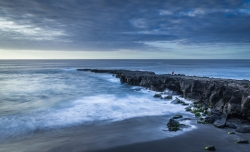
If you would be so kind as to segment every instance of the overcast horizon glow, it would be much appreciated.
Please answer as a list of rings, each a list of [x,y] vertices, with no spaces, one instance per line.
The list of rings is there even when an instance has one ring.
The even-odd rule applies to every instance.
[[[50,0],[15,0],[11,1],[7,0],[0,0],[0,59],[250,59],[250,0],[191,0],[187,1],[177,0],[68,0],[62,0],[58,1]]]

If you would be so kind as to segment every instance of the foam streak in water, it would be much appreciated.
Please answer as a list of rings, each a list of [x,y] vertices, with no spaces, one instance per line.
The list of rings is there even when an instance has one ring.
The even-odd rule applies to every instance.
[[[122,98],[117,97],[113,95],[98,95],[96,96],[92,96],[79,99],[70,103],[70,106],[62,108],[51,108],[46,110],[40,111],[32,111],[28,113],[24,113],[17,115],[13,115],[5,116],[0,118],[0,129],[1,138],[4,138],[21,135],[39,130],[53,129],[58,128],[91,123],[105,120],[106,121],[117,121],[135,117],[148,116],[163,115],[167,115],[172,113],[184,111],[182,106],[174,105],[169,102],[162,100],[153,99],[146,96],[130,96]]]

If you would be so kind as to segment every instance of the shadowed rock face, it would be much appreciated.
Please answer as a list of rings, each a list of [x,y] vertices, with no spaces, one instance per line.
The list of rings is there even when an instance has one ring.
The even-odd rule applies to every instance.
[[[227,113],[233,116],[237,116],[244,117],[250,119],[250,81],[246,80],[242,80],[222,79],[216,78],[200,77],[180,75],[173,75],[167,74],[161,75],[157,75],[153,72],[143,71],[115,70],[86,69],[77,69],[80,71],[89,71],[97,73],[109,73],[113,74],[118,78],[119,78],[121,83],[126,83],[130,85],[134,85],[141,86],[148,88],[155,91],[162,91],[166,89],[172,90],[182,95],[186,98],[192,99],[196,101],[204,103],[223,113]]]

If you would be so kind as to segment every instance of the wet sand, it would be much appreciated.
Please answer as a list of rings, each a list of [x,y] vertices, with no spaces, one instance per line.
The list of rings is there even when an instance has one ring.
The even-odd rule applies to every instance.
[[[166,129],[166,123],[169,118],[166,116],[152,116],[148,117],[133,118],[121,121],[113,122],[104,122],[100,124],[91,124],[83,126],[78,126],[56,130],[37,132],[26,137],[11,139],[4,141],[0,141],[0,152],[7,152],[5,151],[14,152],[35,152],[48,152],[83,152],[100,149],[103,149],[136,143],[157,140],[176,135],[178,133],[167,133],[161,130]]]
[[[215,145],[216,151],[223,152],[250,152],[250,144],[237,144],[234,142],[238,139],[250,139],[250,134],[242,134],[238,133],[230,135],[229,136],[228,131],[234,131],[231,129],[221,129],[213,127],[211,124],[201,125],[203,124],[197,124],[197,129],[193,130],[177,136],[171,138],[167,138],[160,140],[153,141],[123,146],[102,150],[92,152],[198,152],[205,151],[204,148],[207,145]]]
[[[74,127],[58,130],[37,133],[28,137],[0,142],[0,151],[4,152],[8,151],[15,152],[71,152],[144,152],[196,152],[204,151],[203,148],[207,145],[215,145],[216,151],[227,152],[250,152],[250,144],[245,144],[240,145],[233,142],[238,139],[242,138],[250,140],[249,134],[241,134],[237,133],[234,135],[228,135],[227,131],[234,131],[231,129],[219,129],[209,125],[196,124],[196,120],[192,120],[191,124],[196,126],[196,128],[186,131],[168,132],[166,126],[166,122],[170,119],[166,116],[153,116],[147,117],[135,118],[111,123],[99,124],[93,124],[90,126],[82,126]]]

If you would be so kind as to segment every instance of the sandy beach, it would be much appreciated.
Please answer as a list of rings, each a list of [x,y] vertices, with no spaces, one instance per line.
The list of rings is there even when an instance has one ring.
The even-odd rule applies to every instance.
[[[198,152],[205,151],[204,148],[207,145],[215,145],[216,151],[223,152],[249,152],[250,146],[249,144],[236,144],[235,141],[239,139],[249,139],[249,134],[244,134],[238,133],[230,135],[229,136],[228,131],[234,131],[231,129],[222,129],[216,128],[209,124],[205,125],[197,124],[197,129],[193,130],[177,136],[148,142],[134,144],[123,146],[102,150],[96,151],[94,152],[139,152],[137,151],[144,152]]]
[[[146,152],[160,152],[167,151],[172,152],[176,151],[183,152],[199,152],[203,150],[206,145],[215,145],[216,151],[225,152],[234,152],[238,151],[243,152],[249,152],[250,144],[237,144],[234,142],[238,139],[249,139],[249,134],[243,134],[237,133],[232,135],[228,135],[228,131],[234,131],[231,129],[219,129],[210,124],[197,124],[194,118],[191,121],[191,125],[195,125],[195,129],[191,129],[186,131],[168,132],[166,127],[166,123],[169,118],[166,116],[155,116],[153,117],[147,117],[135,118],[117,122],[98,125],[93,125],[92,127],[84,126],[73,127],[60,130],[37,133],[28,137],[8,141],[0,143],[0,151],[23,152],[31,152],[35,151],[42,152],[129,152],[139,152],[137,151]]]

